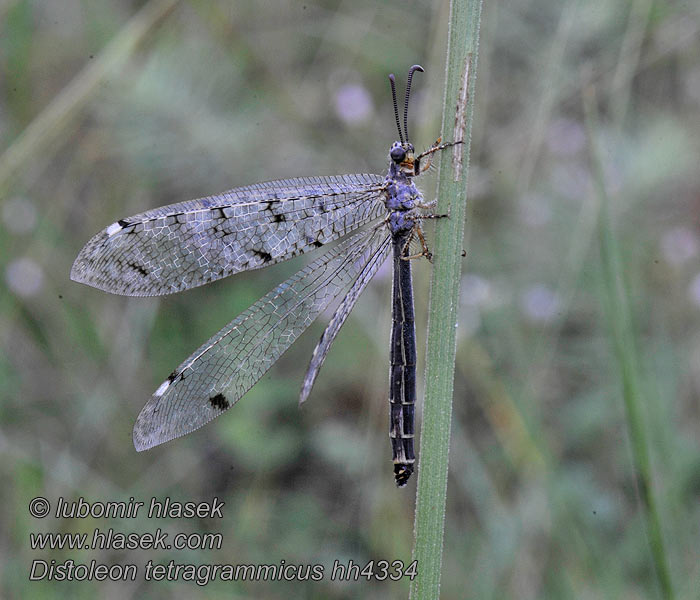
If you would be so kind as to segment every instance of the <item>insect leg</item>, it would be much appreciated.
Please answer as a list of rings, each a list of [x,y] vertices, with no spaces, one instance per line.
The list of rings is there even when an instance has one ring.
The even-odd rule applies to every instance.
[[[432,146],[414,158],[414,170],[416,176],[430,167],[431,158],[428,159],[428,164],[425,169],[421,169],[420,163],[423,158],[450,147],[463,143],[463,141],[447,142],[440,145],[441,138],[439,138]]]

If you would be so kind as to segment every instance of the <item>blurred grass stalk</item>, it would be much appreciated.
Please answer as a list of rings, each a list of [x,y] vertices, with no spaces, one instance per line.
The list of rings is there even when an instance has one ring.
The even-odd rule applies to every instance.
[[[65,135],[70,131],[69,127],[80,110],[90,99],[95,88],[127,61],[156,25],[175,7],[179,0],[149,0],[122,28],[96,57],[87,64],[74,78],[24,130],[0,156],[0,198],[4,197],[12,183],[11,179],[16,176],[32,162],[32,158],[45,152],[48,146],[55,150],[59,145],[61,135]]]
[[[622,265],[622,258],[610,218],[610,204],[606,189],[602,155],[598,143],[599,131],[596,94],[593,85],[584,88],[583,97],[584,110],[593,184],[599,207],[598,233],[603,285],[603,299],[607,313],[611,339],[621,382],[636,481],[642,502],[642,508],[652,557],[662,596],[668,600],[674,597],[655,494],[648,448],[649,442],[644,420],[641,376],[629,300],[630,295]]]
[[[410,598],[434,600],[439,597],[444,531],[448,464],[456,349],[456,333],[466,208],[467,178],[482,0],[451,0],[450,5],[442,131],[446,141],[464,141],[443,153],[438,176],[438,214],[449,213],[450,218],[437,220],[436,227],[426,349],[426,386],[420,442],[413,557],[418,563],[418,577],[411,582]]]

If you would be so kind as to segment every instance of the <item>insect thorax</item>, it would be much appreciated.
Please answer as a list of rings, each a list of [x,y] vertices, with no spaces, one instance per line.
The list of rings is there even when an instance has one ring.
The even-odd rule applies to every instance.
[[[405,163],[401,164],[391,159],[386,180],[385,206],[389,212],[388,224],[392,234],[413,229],[415,221],[414,213],[417,205],[422,202],[422,196],[412,180],[412,173],[405,173]]]

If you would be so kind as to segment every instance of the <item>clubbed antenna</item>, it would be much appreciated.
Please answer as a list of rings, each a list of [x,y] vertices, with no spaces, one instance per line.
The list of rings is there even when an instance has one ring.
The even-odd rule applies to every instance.
[[[404,115],[404,132],[406,137],[406,141],[409,141],[408,129],[407,124],[408,109],[410,94],[411,85],[413,74],[417,71],[424,72],[423,66],[417,65],[413,65],[409,70],[407,78],[406,90],[405,94]],[[398,113],[396,119],[398,120]]]
[[[395,118],[400,141],[403,145],[404,140],[400,125],[396,94],[395,79],[394,75],[390,73],[389,78],[391,87]]]

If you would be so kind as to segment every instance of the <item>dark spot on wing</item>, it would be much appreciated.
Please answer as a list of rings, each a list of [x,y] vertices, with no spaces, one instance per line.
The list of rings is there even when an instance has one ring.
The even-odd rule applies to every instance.
[[[286,216],[283,214],[275,214],[274,217],[274,222],[278,223],[281,222],[285,222],[286,220]]]
[[[148,274],[147,270],[141,265],[131,262],[132,263],[128,263],[128,266],[138,272],[141,276],[146,277]]]
[[[264,263],[270,262],[272,260],[272,256],[270,253],[260,250],[253,249],[253,252],[262,259]]]
[[[314,240],[312,243],[313,246],[317,248],[321,247],[324,245],[321,241],[317,240]]]
[[[212,407],[219,410],[223,411],[229,408],[230,404],[224,395],[219,393],[214,396],[209,398],[209,402]]]
[[[171,384],[178,376],[178,375],[177,371],[173,371],[167,378],[167,379]]]
[[[136,225],[139,223],[134,223],[124,220],[120,220],[116,222],[123,228],[120,231],[122,235],[133,235],[137,233]]]

